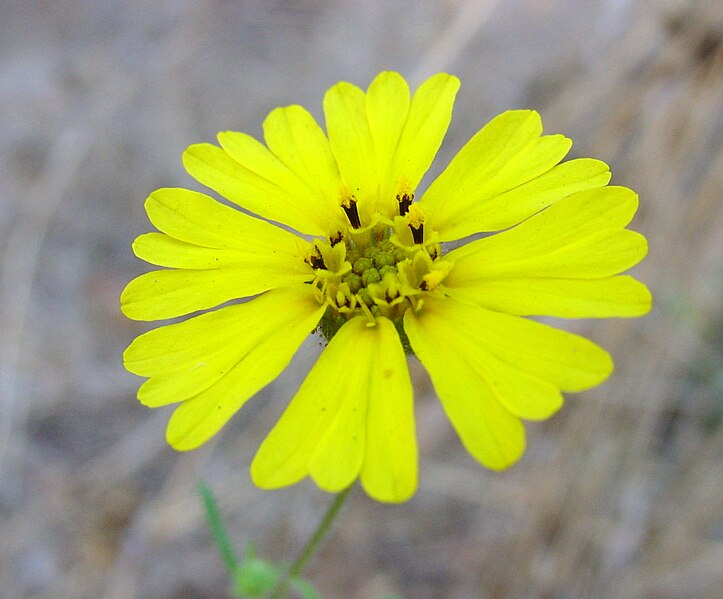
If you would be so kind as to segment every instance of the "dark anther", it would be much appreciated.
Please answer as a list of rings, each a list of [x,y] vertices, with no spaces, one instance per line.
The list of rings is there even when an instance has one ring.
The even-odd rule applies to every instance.
[[[311,258],[311,262],[312,268],[317,269],[326,269],[325,262],[324,264],[323,258],[316,256],[312,256]]]
[[[423,280],[420,285],[420,289],[423,291],[428,291],[428,285],[426,280]]]
[[[430,257],[432,260],[436,260],[437,259],[439,255],[437,249],[435,248],[429,252]]]
[[[397,194],[396,198],[399,203],[399,211],[401,216],[404,216],[409,211],[409,207],[414,199],[414,194],[404,193],[402,194]]]
[[[418,228],[416,228],[409,224],[415,244],[422,244],[424,239],[423,228],[423,224],[420,224]]]
[[[357,229],[361,227],[361,223],[357,209],[357,203],[353,196],[347,201],[341,204],[353,228]],[[348,207],[344,204],[348,203],[350,205]]]
[[[330,237],[330,244],[332,247],[334,246],[343,240],[343,235],[341,231],[338,231],[334,236]]]
[[[307,260],[313,269],[322,269],[326,270],[327,268],[322,257],[320,252],[318,248],[315,248],[315,254],[310,256]]]

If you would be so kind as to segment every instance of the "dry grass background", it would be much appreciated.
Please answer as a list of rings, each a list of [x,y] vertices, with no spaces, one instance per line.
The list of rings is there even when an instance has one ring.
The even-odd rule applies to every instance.
[[[175,454],[162,440],[167,410],[150,411],[133,400],[138,380],[121,369],[121,350],[146,327],[120,317],[117,298],[125,282],[147,268],[130,254],[130,239],[149,228],[141,203],[156,186],[196,186],[179,165],[183,148],[231,127],[258,135],[264,114],[280,104],[303,103],[319,117],[322,93],[341,78],[366,86],[379,69],[398,69],[415,83],[439,69],[458,74],[463,84],[439,168],[478,127],[504,108],[531,107],[541,110],[548,132],[564,132],[575,139],[574,155],[601,157],[612,166],[615,183],[633,187],[642,197],[635,227],[650,238],[650,257],[634,272],[653,289],[657,306],[646,319],[568,323],[612,350],[618,371],[606,385],[573,398],[554,420],[529,426],[529,451],[519,464],[502,475],[483,471],[461,450],[420,368],[414,367],[421,456],[421,486],[416,498],[402,506],[379,506],[357,491],[309,573],[326,597],[376,598],[395,593],[408,598],[711,599],[723,596],[721,291],[723,154],[723,5],[720,1],[648,0],[383,1],[39,0],[0,1],[0,377],[0,597],[13,598],[169,599],[226,597],[224,572],[205,527],[195,484],[202,478],[216,491],[238,545],[255,538],[263,556],[288,560],[295,555],[330,499],[308,483],[272,494],[253,489],[246,470],[254,451],[314,359],[318,343],[312,339],[284,376],[257,396],[211,444],[191,454]]]

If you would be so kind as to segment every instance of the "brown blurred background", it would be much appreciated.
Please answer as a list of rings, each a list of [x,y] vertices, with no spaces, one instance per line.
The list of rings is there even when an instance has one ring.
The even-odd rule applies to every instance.
[[[1,598],[146,599],[223,598],[228,595],[224,569],[207,532],[195,484],[202,478],[217,494],[238,547],[253,539],[263,557],[293,559],[330,499],[309,483],[269,494],[253,488],[247,472],[255,449],[320,351],[312,338],[284,376],[259,394],[210,445],[188,455],[168,449],[162,433],[170,410],[147,410],[133,399],[140,380],[122,370],[121,351],[146,326],[123,319],[117,298],[125,282],[149,268],[131,255],[130,240],[150,229],[141,204],[157,186],[198,186],[181,169],[180,154],[188,144],[212,139],[218,130],[237,129],[259,136],[262,118],[279,104],[302,103],[320,118],[323,91],[342,78],[365,87],[380,69],[399,69],[414,85],[440,69],[460,75],[462,86],[449,135],[434,169],[438,170],[483,123],[506,108],[530,107],[540,110],[548,132],[566,133],[575,140],[572,156],[595,156],[611,164],[615,182],[638,190],[642,206],[633,226],[650,239],[650,257],[633,272],[653,289],[656,308],[644,319],[566,323],[611,350],[618,371],[603,387],[573,397],[552,421],[528,425],[529,450],[519,464],[501,475],[484,471],[460,448],[419,365],[413,365],[421,455],[421,487],[413,500],[399,507],[376,504],[357,491],[308,573],[325,597],[375,598],[712,599],[723,596],[721,287],[723,155],[723,3],[715,0],[427,0],[421,1],[1,0],[0,7],[0,469],[0,594]]]

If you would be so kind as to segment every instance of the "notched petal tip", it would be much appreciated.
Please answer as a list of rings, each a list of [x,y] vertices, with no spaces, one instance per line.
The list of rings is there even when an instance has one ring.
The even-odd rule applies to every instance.
[[[355,482],[358,477],[358,472],[351,477],[348,477],[342,480],[335,480],[332,478],[327,478],[326,473],[316,474],[312,467],[310,467],[309,476],[318,487],[323,491],[330,493],[337,494],[349,488]]]
[[[399,73],[395,71],[382,71],[373,79],[369,86],[368,90],[380,85],[390,85],[394,86],[400,84],[407,87],[407,83],[404,77]]]
[[[414,485],[401,489],[394,489],[390,491],[381,491],[365,483],[364,479],[361,480],[362,487],[367,495],[372,499],[381,503],[394,504],[400,504],[409,501],[416,493],[418,486],[415,479]]]
[[[514,466],[522,457],[526,450],[526,432],[522,421],[508,412],[510,418],[515,424],[506,431],[507,435],[495,438],[490,435],[491,431],[487,430],[487,440],[480,442],[469,435],[469,431],[465,432],[463,427],[454,425],[458,433],[463,446],[474,459],[483,466],[495,472],[501,472]],[[505,408],[500,408],[506,412]]]
[[[173,199],[180,193],[188,192],[189,191],[181,188],[160,188],[152,192],[151,192],[144,202],[144,208],[152,223],[152,218],[151,218],[157,206],[161,206],[166,207],[173,204]]]
[[[523,442],[521,443],[516,451],[500,456],[499,460],[491,461],[493,460],[477,460],[485,467],[496,472],[502,472],[512,467],[517,464],[524,454],[526,449],[526,442],[523,436]]]
[[[154,318],[148,318],[146,314],[144,314],[142,308],[139,312],[137,302],[133,296],[135,292],[136,283],[137,278],[128,283],[121,293],[120,300],[120,310],[126,317],[132,320],[149,322],[157,319]]]
[[[270,111],[264,120],[261,128],[265,130],[277,119],[290,117],[296,119],[301,118],[305,118],[310,115],[307,109],[297,103],[284,106],[278,107]]]
[[[595,364],[595,368],[590,369],[590,380],[570,390],[576,392],[586,391],[602,384],[613,374],[615,368],[613,359],[609,352],[593,342],[588,342],[598,350],[594,360]]]
[[[441,72],[431,76],[424,81],[422,85],[428,84],[430,85],[439,82],[443,82],[453,87],[458,88],[460,87],[461,83],[458,77],[454,75],[445,72]]]
[[[631,295],[634,299],[636,310],[624,315],[626,317],[639,317],[647,315],[652,310],[654,301],[652,293],[648,287],[643,283],[635,279],[628,275],[623,275],[634,285],[631,291]]]
[[[549,142],[553,142],[559,144],[561,157],[560,160],[562,160],[569,152],[573,146],[573,140],[570,138],[562,134],[552,134],[544,136]]]
[[[193,163],[199,160],[201,156],[202,156],[210,150],[215,151],[219,150],[218,146],[207,142],[203,142],[201,143],[191,144],[183,151],[181,159],[186,171],[189,172],[189,163]]]
[[[323,102],[325,106],[329,99],[336,95],[343,96],[363,94],[363,96],[365,92],[357,86],[347,81],[340,81],[335,84],[326,91],[324,95]]]
[[[634,205],[637,210],[639,199],[639,195],[633,189],[620,185],[609,185],[595,190],[599,193],[603,191],[616,199],[618,202],[633,205]],[[590,190],[591,193],[594,190]]]
[[[641,316],[647,314],[653,309],[654,301],[652,293],[646,285],[641,284],[644,288],[647,295],[643,303],[644,309],[640,314]]]
[[[181,452],[191,451],[203,445],[208,439],[201,437],[196,437],[192,435],[180,435],[172,429],[171,422],[169,422],[165,436],[167,443],[175,450]]]
[[[539,112],[533,109],[510,109],[503,112],[493,118],[488,124],[496,122],[512,121],[516,121],[520,123],[527,123],[527,122],[536,124],[539,131],[541,133],[543,129],[541,116]]]
[[[145,370],[138,364],[137,355],[136,357],[139,340],[145,335],[141,335],[135,338],[123,352],[122,356],[124,368],[129,372],[137,376],[146,377]]]

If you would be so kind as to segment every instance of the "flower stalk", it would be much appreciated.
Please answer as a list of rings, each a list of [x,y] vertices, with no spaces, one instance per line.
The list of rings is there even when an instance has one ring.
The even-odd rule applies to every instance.
[[[351,485],[346,489],[337,494],[327,510],[314,533],[288,571],[279,581],[276,586],[269,595],[269,599],[281,599],[288,588],[290,581],[300,576],[309,560],[310,560],[318,549],[322,541],[328,533],[331,527],[352,489],[354,485]]]

